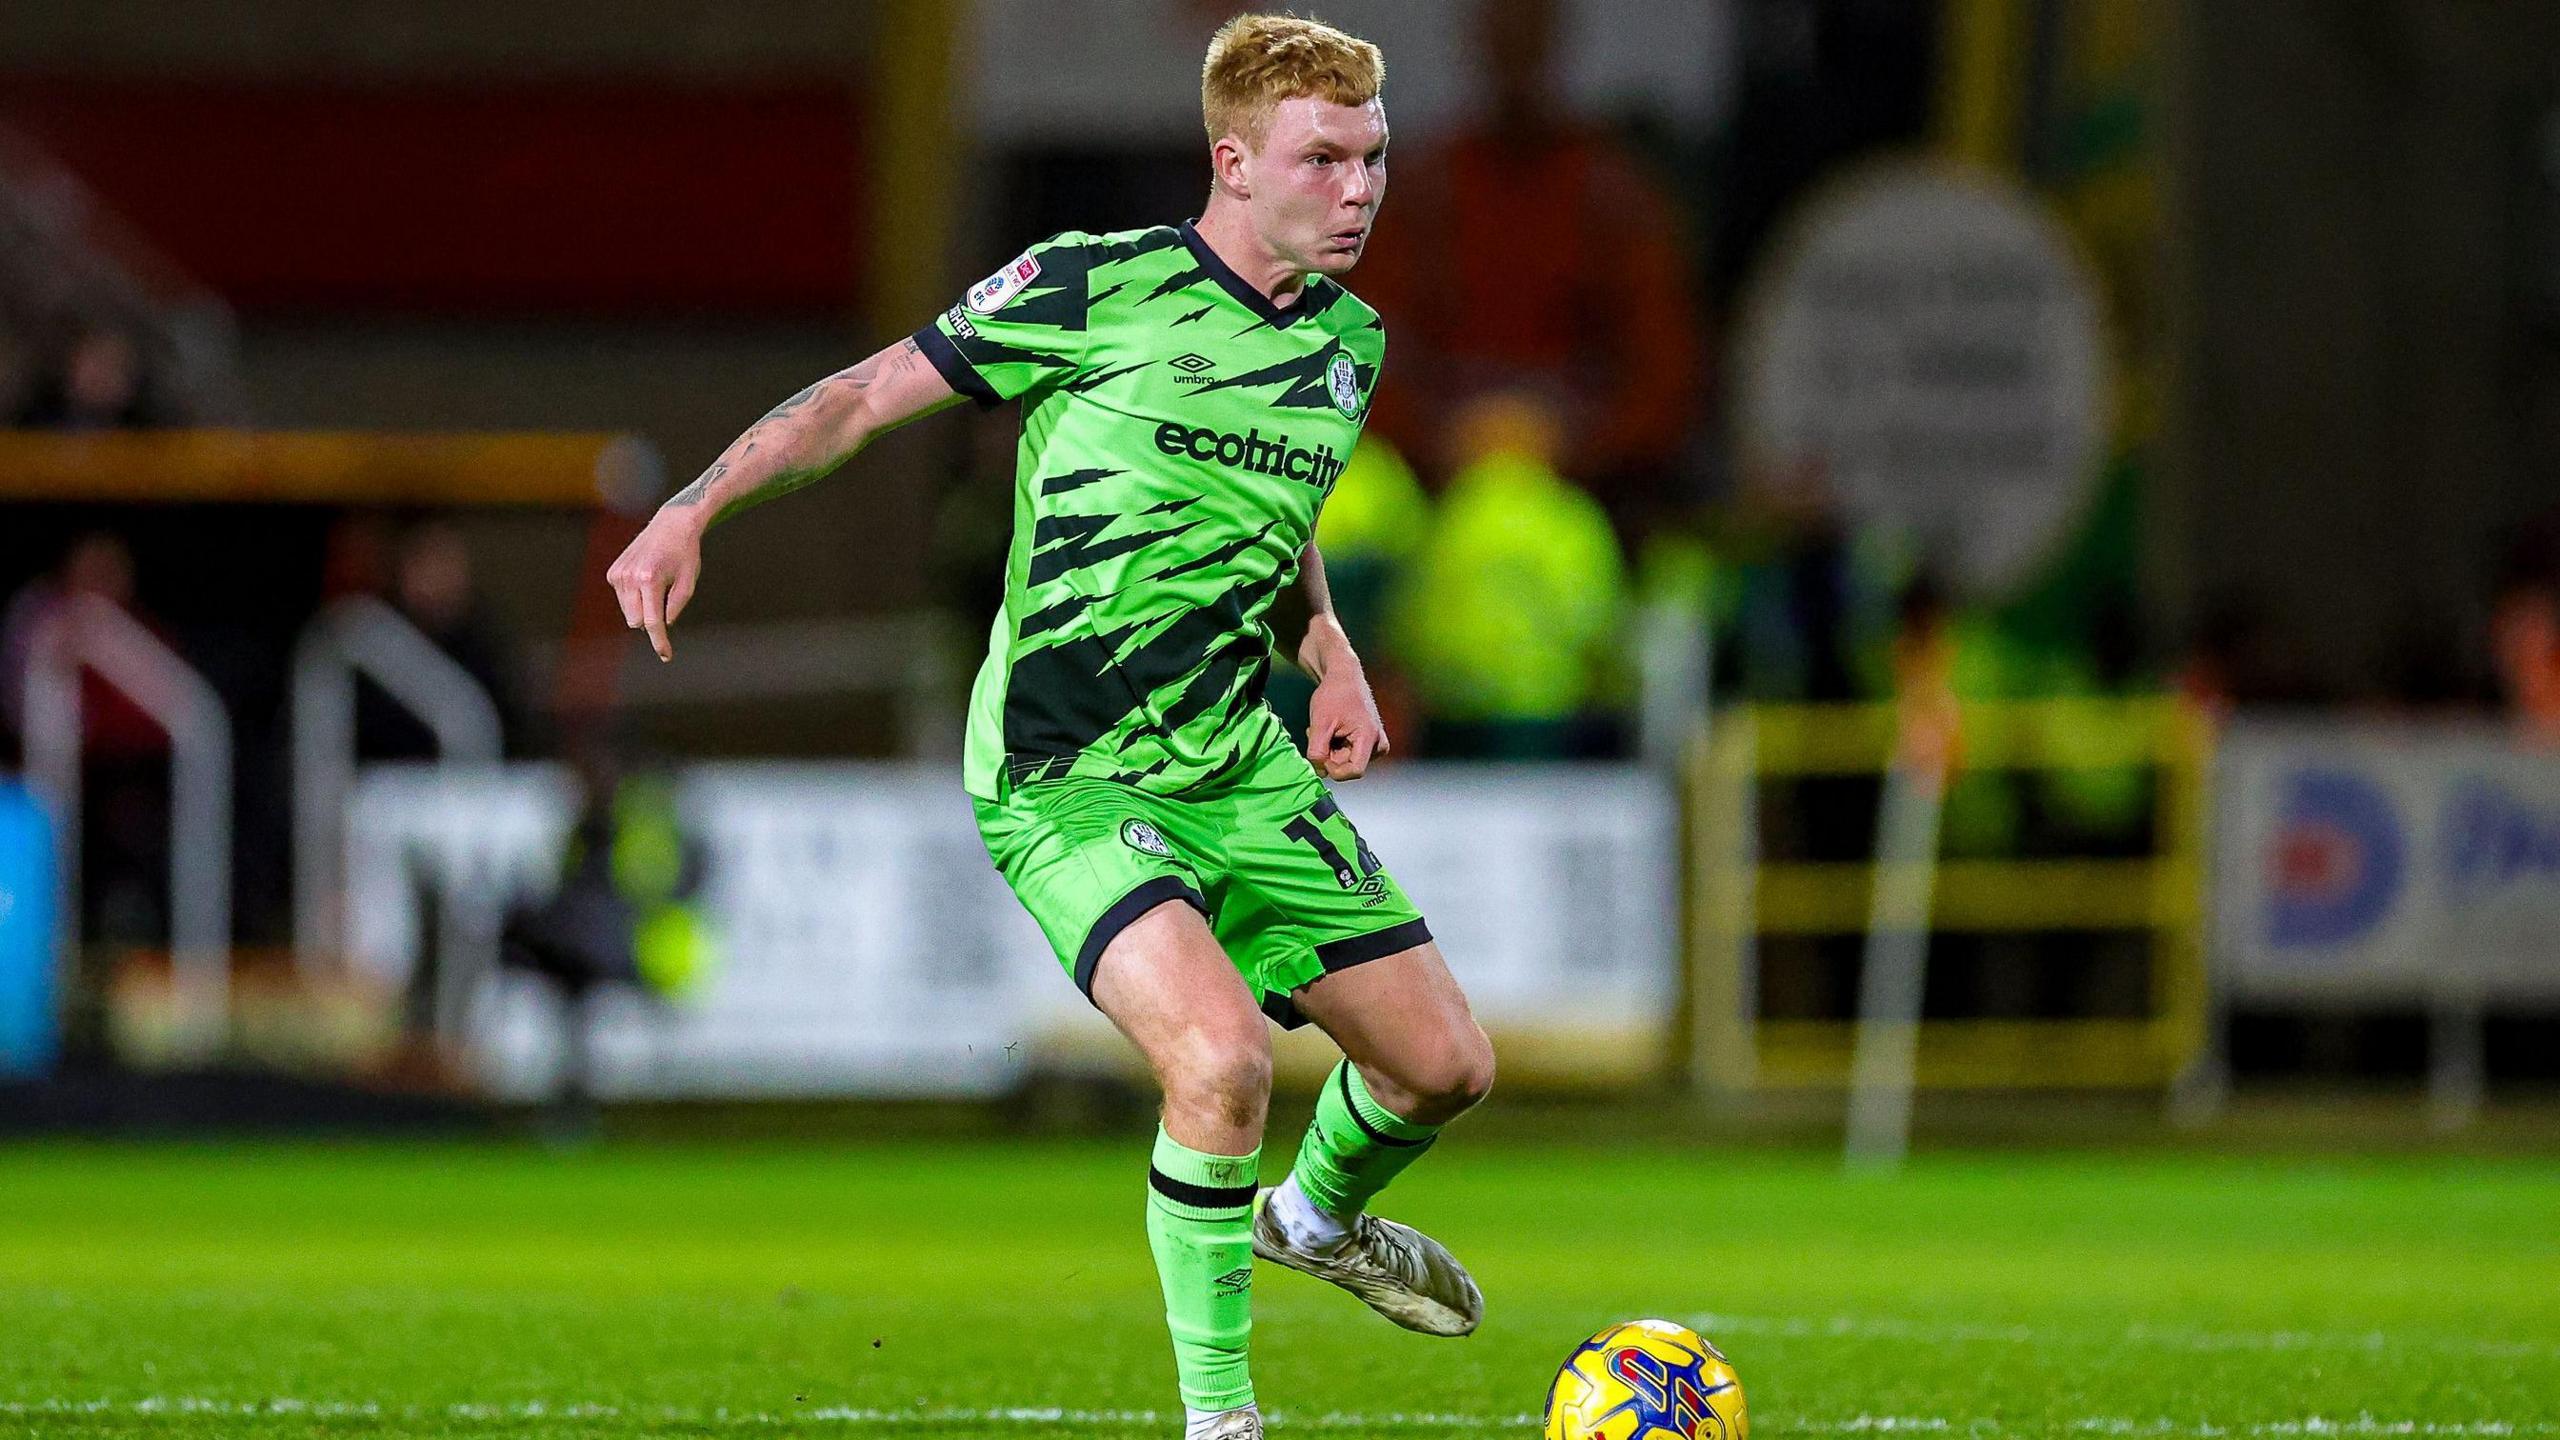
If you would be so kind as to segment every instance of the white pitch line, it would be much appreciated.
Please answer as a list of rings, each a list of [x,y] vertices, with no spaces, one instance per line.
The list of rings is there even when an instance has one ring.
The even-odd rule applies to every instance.
[[[238,1419],[285,1417],[384,1421],[622,1420],[712,1428],[758,1428],[808,1424],[875,1425],[1152,1425],[1172,1423],[1165,1411],[1034,1407],[986,1408],[905,1408],[817,1407],[793,1413],[559,1402],[459,1403],[438,1407],[280,1397],[256,1402],[157,1396],[128,1401],[51,1399],[0,1403],[0,1418],[178,1415]],[[2058,1422],[2071,1434],[2171,1440],[2519,1440],[2560,1435],[2560,1422],[2386,1420],[2362,1415],[2253,1422],[2100,1416]],[[2016,1427],[1995,1419],[1860,1414],[1846,1417],[1798,1420],[1762,1419],[1762,1434],[1821,1436],[1929,1435],[1983,1440],[2050,1435],[2054,1425]],[[1363,1431],[1397,1428],[1492,1433],[1535,1426],[1540,1418],[1527,1414],[1501,1417],[1435,1412],[1293,1414],[1284,1410],[1270,1414],[1275,1429]]]
[[[2369,1414],[2358,1414],[2345,1420],[2334,1420],[2316,1413],[2304,1420],[2262,1420],[2245,1425],[2214,1425],[2206,1420],[2126,1420],[2123,1416],[2071,1421],[2071,1429],[2089,1435],[2259,1435],[2263,1437],[2290,1437],[2294,1435],[2344,1435],[2348,1437],[2372,1437],[2376,1435],[2436,1435],[2440,1437],[2487,1437],[2491,1435],[2560,1435],[2560,1426],[2535,1420],[2377,1420]]]
[[[971,1408],[822,1406],[791,1412],[620,1406],[569,1402],[459,1403],[442,1406],[395,1406],[365,1401],[326,1401],[284,1396],[257,1401],[155,1396],[130,1401],[49,1399],[27,1402],[0,1402],[0,1417],[174,1415],[238,1419],[269,1417],[424,1421],[579,1420],[630,1420],[661,1424],[743,1428],[806,1424],[873,1425],[1157,1425],[1179,1420],[1162,1411],[1033,1407]],[[1388,1427],[1481,1431],[1538,1424],[1538,1417],[1524,1414],[1502,1417],[1443,1412],[1327,1413],[1298,1415],[1276,1410],[1269,1418],[1290,1428],[1355,1431]]]
[[[2209,1420],[2136,1420],[2128,1414],[2096,1414],[2060,1423],[2075,1435],[2141,1435],[2158,1440],[2304,1440],[2386,1440],[2390,1437],[2433,1437],[2437,1440],[2520,1440],[2528,1435],[2560,1435],[2560,1426],[2532,1420],[2378,1420],[2367,1413],[2339,1421],[2318,1413],[2300,1420],[2234,1420],[2220,1424]],[[1969,1435],[2048,1435],[2052,1425],[2012,1427],[1996,1420],[1950,1420],[1937,1414],[1854,1414],[1846,1420],[1783,1421],[1763,1428],[1774,1435]]]
[[[2397,1349],[2498,1359],[2560,1359],[2560,1345],[2454,1336],[2392,1335],[2383,1332],[2239,1331],[2194,1330],[2134,1324],[2118,1329],[1922,1322],[1884,1316],[1776,1317],[1702,1313],[1684,1321],[1705,1335],[1742,1334],[1798,1338],[1882,1339],[1916,1343],[1998,1343],[2028,1345],[2067,1343],[2137,1346],[2203,1353],[2235,1351],[2360,1351],[2376,1355]]]

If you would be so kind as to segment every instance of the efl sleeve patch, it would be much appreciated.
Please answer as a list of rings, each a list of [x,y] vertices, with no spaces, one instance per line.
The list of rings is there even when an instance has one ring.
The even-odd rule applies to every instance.
[[[1083,323],[1087,258],[1080,248],[1083,238],[1060,235],[1028,249],[968,289],[961,298],[913,335],[917,344],[953,389],[987,407],[1056,385],[1084,371],[1095,342]]]
[[[1027,251],[970,289],[964,298],[967,309],[979,315],[992,315],[1020,294],[1041,272],[1040,263],[1033,253]]]

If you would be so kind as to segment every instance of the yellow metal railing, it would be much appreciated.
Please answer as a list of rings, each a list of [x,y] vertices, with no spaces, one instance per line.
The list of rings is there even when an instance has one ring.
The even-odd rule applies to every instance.
[[[2148,1014],[2128,1019],[1928,1020],[1920,1028],[1917,1083],[1938,1088],[2068,1088],[2165,1086],[2191,1062],[2203,1040],[2206,1000],[2202,952],[2205,746],[2201,722],[2177,700],[2144,698],[1971,704],[1962,711],[1963,760],[1967,770],[2050,771],[2143,766],[2156,773],[2155,853],[2134,859],[1952,860],[1937,865],[1930,920],[1934,933],[2150,931],[2154,938]],[[1693,1080],[1725,1089],[1843,1086],[1847,1082],[1856,1029],[1852,1020],[1759,1020],[1757,945],[1761,938],[1859,934],[1867,925],[1876,866],[1861,863],[1761,861],[1756,827],[1764,779],[1885,774],[1895,750],[1897,714],[1890,706],[1737,706],[1722,713],[1692,754],[1688,775],[1688,1055]]]
[[[631,437],[581,433],[422,434],[219,430],[132,431],[86,434],[0,430],[0,500],[59,500],[114,503],[285,503],[483,507],[541,506],[583,510],[616,500],[616,484],[648,490],[637,502],[643,509],[657,500],[655,455]]]

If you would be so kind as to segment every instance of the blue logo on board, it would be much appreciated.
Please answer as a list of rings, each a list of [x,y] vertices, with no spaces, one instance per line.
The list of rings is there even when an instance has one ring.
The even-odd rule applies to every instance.
[[[2477,898],[2521,884],[2560,882],[2560,809],[2548,808],[2486,777],[2472,776],[2455,786],[2444,811],[2444,877],[2451,894]]]
[[[2305,769],[2288,776],[2283,787],[2278,824],[2265,860],[2269,866],[2268,938],[2276,946],[2324,946],[2348,943],[2368,933],[2390,913],[2405,880],[2407,846],[2403,830],[2389,794],[2362,776],[2339,770]]]

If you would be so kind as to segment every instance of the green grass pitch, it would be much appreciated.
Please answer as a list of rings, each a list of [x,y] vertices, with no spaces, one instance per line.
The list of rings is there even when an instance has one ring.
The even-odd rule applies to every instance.
[[[617,1145],[566,1154],[511,1146],[39,1146],[0,1150],[0,1436],[804,1436],[1170,1437],[1179,1423],[1139,1214],[1146,1136],[1115,1142]],[[1470,1142],[1463,1127],[1381,1207],[1438,1233],[1475,1267],[1490,1301],[1481,1335],[1458,1343],[1396,1332],[1343,1295],[1266,1266],[1258,1282],[1256,1371],[1275,1435],[1525,1436],[1553,1366],[1583,1335],[1617,1319],[1656,1314],[1691,1321],[1724,1345],[1746,1382],[1757,1434],[2007,1436],[2560,1435],[2560,1165],[2520,1161],[1974,1153],[1923,1158],[1900,1180],[1844,1180],[1830,1157],[1787,1151]]]

